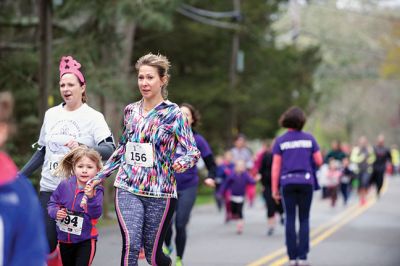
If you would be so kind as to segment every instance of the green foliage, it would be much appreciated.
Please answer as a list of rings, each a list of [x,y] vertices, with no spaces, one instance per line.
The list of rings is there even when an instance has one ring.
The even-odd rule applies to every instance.
[[[278,127],[277,120],[281,113],[289,106],[293,104],[306,107],[310,98],[314,97],[313,74],[320,61],[319,48],[315,47],[299,50],[292,46],[278,49],[274,46],[273,35],[269,27],[270,21],[267,15],[277,11],[277,3],[267,4],[263,2],[242,1],[242,7],[244,20],[240,38],[240,47],[245,56],[245,68],[243,73],[238,73],[238,85],[233,91],[229,86],[229,69],[233,31],[217,28],[190,20],[182,16],[174,16],[174,22],[175,26],[171,32],[158,33],[154,30],[140,29],[138,35],[139,40],[136,44],[136,56],[149,52],[159,52],[168,56],[172,62],[172,77],[169,87],[171,100],[178,103],[189,102],[199,108],[202,114],[202,123],[198,130],[203,133],[212,144],[214,149],[219,151],[224,150],[229,133],[229,123],[231,116],[229,112],[230,104],[237,106],[239,130],[254,138],[272,137]],[[197,7],[217,11],[226,11],[232,8],[224,1],[192,1]]]
[[[242,15],[240,37],[240,49],[244,52],[245,67],[243,72],[237,73],[238,81],[235,88],[229,88],[229,73],[231,57],[233,30],[218,28],[193,21],[174,11],[182,2],[201,8],[214,11],[229,11],[233,9],[231,1],[194,0],[190,1],[174,0],[135,0],[95,1],[67,0],[54,7],[53,48],[53,87],[51,94],[56,98],[55,103],[60,103],[58,88],[58,63],[61,56],[70,54],[82,62],[87,80],[87,87],[90,97],[107,99],[107,105],[111,100],[121,111],[125,104],[139,98],[134,77],[126,79],[121,64],[121,60],[129,60],[131,67],[141,55],[149,52],[165,54],[172,61],[171,78],[169,89],[170,100],[178,103],[189,102],[198,108],[202,115],[202,122],[198,129],[209,141],[217,154],[227,146],[226,138],[231,134],[229,125],[232,115],[229,111],[232,105],[236,106],[238,128],[252,138],[269,138],[274,136],[278,128],[277,119],[284,110],[292,104],[307,107],[309,100],[317,97],[313,85],[313,75],[320,61],[319,47],[300,49],[293,46],[277,48],[274,39],[275,33],[270,29],[272,15],[279,15],[278,5],[281,1],[241,1]],[[39,54],[37,50],[6,52],[0,51],[1,88],[12,88],[17,100],[17,121],[24,138],[17,133],[11,145],[12,155],[18,159],[19,165],[26,161],[32,152],[29,147],[37,139],[40,125],[37,115],[38,69]],[[126,51],[122,43],[127,40],[123,30],[124,23],[135,22],[135,32],[131,58],[126,58]],[[21,35],[27,37],[25,31],[14,27],[9,36]],[[231,19],[223,19],[227,22],[238,22]],[[36,16],[34,9],[31,9],[31,16]],[[7,29],[0,28],[1,33]]]

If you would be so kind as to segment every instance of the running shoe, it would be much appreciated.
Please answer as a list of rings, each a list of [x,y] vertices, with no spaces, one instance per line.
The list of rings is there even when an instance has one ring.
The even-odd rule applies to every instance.
[[[238,223],[237,226],[237,234],[242,234],[243,232],[243,225]]]
[[[182,260],[181,257],[177,256],[176,259],[176,261],[175,266],[183,266]]]
[[[288,264],[288,266],[298,266],[297,261],[295,260],[290,260]]]
[[[139,254],[139,260],[141,260],[145,259],[145,255],[144,248],[141,248]]]
[[[297,264],[297,266],[310,266],[310,265],[307,260],[299,260]]]
[[[362,206],[366,205],[367,201],[366,198],[361,198],[360,201],[360,205]]]
[[[163,247],[162,249],[164,254],[169,256],[170,255],[172,254],[173,248],[170,246],[163,246]]]

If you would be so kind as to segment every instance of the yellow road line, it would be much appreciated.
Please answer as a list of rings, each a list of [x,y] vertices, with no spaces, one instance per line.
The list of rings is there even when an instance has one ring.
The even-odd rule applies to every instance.
[[[261,258],[260,259],[249,264],[246,266],[259,266],[264,264],[269,261],[273,260],[274,258],[279,257],[285,254],[286,254],[286,247],[283,247],[275,251],[269,255]]]
[[[337,231],[346,224],[360,215],[364,212],[374,204],[376,203],[376,198],[370,196],[366,204],[361,206],[357,203],[349,207],[344,211],[337,215],[332,219],[318,227],[314,230],[312,230],[310,237],[312,238],[311,243],[312,247],[316,245],[330,236]],[[278,257],[280,257],[268,265],[273,266],[280,266],[289,261],[286,252],[286,247],[282,247],[269,255],[261,258],[260,259],[249,264],[246,266],[258,266],[265,265],[269,262]],[[386,179],[382,189],[381,196],[387,191],[388,185]],[[318,237],[317,235],[321,232],[322,232]],[[324,229],[329,228],[326,230]]]
[[[359,207],[359,203],[354,203],[353,205],[347,208],[343,211],[337,215],[332,219],[331,219],[323,224],[312,230],[310,234],[310,238],[314,237],[314,236],[335,224],[339,221],[355,210]]]
[[[316,235],[327,228],[331,227],[333,223],[337,223],[337,221],[339,221],[349,213],[354,211],[358,206],[358,202],[337,215],[332,219],[325,223],[319,226],[311,231],[311,236],[309,237],[312,237]],[[260,259],[249,264],[246,266],[257,266],[264,265],[268,262],[278,257],[286,254],[286,247],[283,247],[266,256],[261,258]]]

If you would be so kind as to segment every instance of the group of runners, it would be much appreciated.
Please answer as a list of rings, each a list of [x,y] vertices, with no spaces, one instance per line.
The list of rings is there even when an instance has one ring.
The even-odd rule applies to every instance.
[[[383,134],[378,134],[375,145],[369,144],[368,139],[364,136],[360,136],[357,144],[351,147],[347,144],[343,145],[337,140],[332,141],[331,148],[326,154],[324,158],[324,164],[318,172],[320,183],[323,188],[322,198],[330,198],[332,207],[336,206],[336,202],[339,192],[342,196],[344,205],[346,205],[349,199],[350,193],[354,192],[358,195],[361,206],[366,203],[368,193],[371,188],[375,187],[377,197],[379,197],[382,189],[385,173],[394,174],[398,173],[398,156],[399,152],[395,146],[389,147],[385,146],[385,139]]]
[[[6,161],[8,171],[0,181],[0,189],[22,186],[13,183],[25,182],[34,171],[41,169],[39,199],[44,221],[39,218],[25,226],[34,226],[32,236],[38,235],[34,250],[26,256],[8,253],[4,265],[42,265],[91,265],[95,256],[98,233],[95,225],[103,212],[103,181],[117,170],[114,183],[115,191],[115,207],[122,238],[121,265],[137,265],[141,252],[150,265],[172,265],[171,255],[176,248],[175,265],[182,266],[187,237],[187,227],[196,198],[199,182],[214,188],[218,208],[226,207],[226,222],[237,220],[236,233],[241,234],[244,229],[243,208],[246,198],[251,207],[256,195],[256,182],[260,181],[267,211],[267,235],[273,235],[277,216],[285,227],[287,251],[291,265],[308,265],[307,256],[309,249],[309,215],[314,190],[318,189],[317,170],[323,163],[323,157],[317,142],[311,134],[302,131],[307,118],[299,107],[291,107],[283,113],[279,121],[281,127],[287,130],[272,142],[266,142],[261,150],[254,156],[247,146],[245,135],[238,135],[232,148],[214,160],[214,155],[206,139],[195,130],[201,116],[194,106],[186,103],[179,105],[171,102],[167,99],[170,62],[165,56],[148,53],[136,61],[137,80],[142,99],[127,105],[123,112],[123,132],[116,143],[103,115],[88,105],[87,84],[81,64],[71,56],[62,57],[59,66],[59,88],[63,102],[47,110],[40,132],[36,150],[22,169],[18,171],[7,154],[0,154],[0,160]],[[376,184],[378,196],[382,185],[386,162],[391,159],[389,150],[383,146],[382,136],[374,148],[366,145],[364,136],[348,155],[339,150],[327,154],[324,161],[329,164],[327,174],[330,180],[336,180],[334,189],[330,182],[326,188],[335,205],[335,193],[340,182],[349,184],[353,180],[358,180],[361,203],[365,203],[366,191],[371,183]],[[4,225],[7,239],[18,239],[12,235],[13,220],[5,220],[3,213],[0,217],[0,225]],[[201,156],[207,169],[207,177],[201,182],[196,164]],[[25,211],[31,216],[41,211],[35,199],[30,201],[34,206]],[[299,233],[294,230],[297,216],[300,222]],[[43,238],[45,230],[48,243]],[[8,121],[10,114],[1,121]],[[332,160],[341,161],[338,166]],[[18,259],[20,263],[10,263]]]

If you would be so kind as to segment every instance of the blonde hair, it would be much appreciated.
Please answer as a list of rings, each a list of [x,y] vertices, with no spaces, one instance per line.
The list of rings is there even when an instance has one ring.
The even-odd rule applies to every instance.
[[[78,161],[82,159],[84,157],[86,157],[95,162],[97,169],[99,170],[103,167],[102,162],[100,154],[92,148],[88,148],[83,146],[79,146],[79,147],[73,149],[64,156],[59,163],[58,167],[56,169],[54,174],[61,177],[68,178],[72,175],[74,175],[74,167]]]
[[[162,97],[166,100],[168,96],[168,92],[167,87],[170,77],[169,72],[168,72],[171,65],[168,59],[164,56],[160,54],[154,55],[156,54],[148,53],[138,59],[135,65],[135,68],[138,72],[140,67],[145,65],[155,67],[157,70],[160,78],[166,77],[166,80],[161,90]]]

